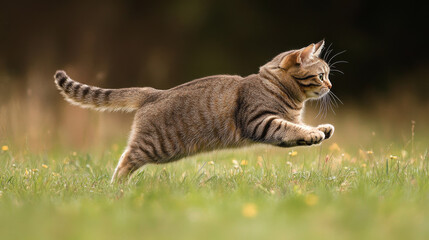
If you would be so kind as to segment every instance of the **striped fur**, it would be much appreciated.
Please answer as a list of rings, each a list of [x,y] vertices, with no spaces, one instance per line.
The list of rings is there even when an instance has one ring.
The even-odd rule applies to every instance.
[[[84,108],[90,108],[101,111],[122,111],[129,112],[137,110],[144,102],[150,100],[150,98],[155,97],[157,90],[150,88],[135,88],[113,89],[105,89],[86,85],[75,81],[69,78],[64,71],[60,70],[55,73],[55,84],[67,101],[74,105],[78,105]]]
[[[112,181],[123,179],[142,166],[149,163],[168,163],[189,155],[221,148],[238,147],[254,143],[265,143],[283,147],[318,144],[323,140],[332,136],[334,129],[332,125],[327,124],[316,127],[306,126],[301,120],[304,104],[307,99],[320,97],[328,92],[331,85],[328,78],[329,67],[318,55],[323,47],[323,41],[302,49],[282,53],[267,64],[261,67],[259,73],[245,77],[224,75],[213,76],[195,80],[168,90],[157,90],[149,88],[103,89],[89,86],[73,81],[62,71],[58,71],[55,76],[55,82],[67,101],[80,106],[113,111],[120,110],[136,112],[128,145],[117,166]],[[320,77],[322,73],[325,77]]]

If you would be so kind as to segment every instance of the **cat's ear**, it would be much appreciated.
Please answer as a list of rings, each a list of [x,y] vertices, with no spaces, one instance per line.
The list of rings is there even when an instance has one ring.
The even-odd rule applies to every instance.
[[[302,62],[307,62],[307,61],[312,59],[314,55],[316,49],[315,48],[315,44],[310,44],[310,45],[306,47],[299,51],[301,52],[300,57]]]
[[[324,39],[316,44],[311,44],[308,46],[299,50],[297,50],[288,55],[284,56],[279,65],[280,68],[284,68],[286,69],[292,65],[301,64],[311,60],[315,57],[318,57],[323,49],[324,45]]]
[[[324,47],[325,42],[323,41],[325,40],[322,40],[315,45],[315,49],[314,56],[319,57],[319,56],[321,53]]]
[[[301,58],[301,51],[295,51],[285,56],[282,60],[279,65],[281,69],[282,68],[286,69],[289,68],[291,66],[302,63]]]

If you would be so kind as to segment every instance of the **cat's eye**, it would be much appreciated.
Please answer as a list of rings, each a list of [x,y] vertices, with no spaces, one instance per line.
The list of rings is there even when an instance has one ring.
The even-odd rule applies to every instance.
[[[325,80],[323,78],[324,74],[322,73],[321,72],[318,76],[321,81]]]

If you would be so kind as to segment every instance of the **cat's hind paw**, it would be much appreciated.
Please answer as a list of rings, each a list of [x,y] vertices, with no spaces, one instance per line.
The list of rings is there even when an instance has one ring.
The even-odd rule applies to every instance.
[[[323,139],[329,139],[333,134],[335,130],[334,126],[330,124],[322,124],[317,127],[318,130],[323,132],[325,134],[325,138]]]

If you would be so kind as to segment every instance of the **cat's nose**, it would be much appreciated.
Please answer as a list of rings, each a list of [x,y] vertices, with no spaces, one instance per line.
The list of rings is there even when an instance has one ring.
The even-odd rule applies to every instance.
[[[326,81],[326,85],[330,90],[332,87],[332,83],[331,85],[330,81]]]

